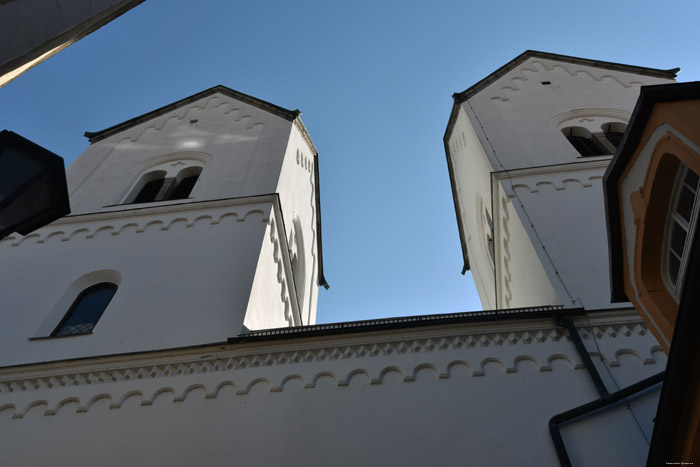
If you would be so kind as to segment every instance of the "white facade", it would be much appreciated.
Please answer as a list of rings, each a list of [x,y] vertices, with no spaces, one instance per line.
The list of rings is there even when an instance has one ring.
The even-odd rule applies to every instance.
[[[551,416],[599,398],[566,332],[549,318],[443,324],[413,328],[409,318],[390,329],[315,336],[300,335],[284,340],[256,340],[213,346],[0,369],[0,450],[5,465],[28,466],[45,464],[125,466],[224,464],[254,466],[286,465],[307,466],[465,465],[484,466],[514,465],[539,467],[559,465],[548,431]],[[574,465],[643,466],[658,394],[648,393],[616,407],[561,427],[561,432]],[[600,371],[610,392],[663,370],[666,358],[636,313],[618,311],[579,317],[575,321],[594,359],[604,361]],[[321,331],[332,331],[332,326],[320,325]]]
[[[446,136],[446,144],[463,243],[482,303],[485,309],[535,306],[548,304],[597,309],[610,308],[607,242],[602,187],[602,177],[614,151],[602,134],[608,124],[623,132],[637,99],[640,86],[673,82],[674,72],[642,68],[528,51],[466,91],[455,95],[455,104]],[[608,155],[582,157],[561,131],[570,127],[583,128],[607,146]],[[493,243],[491,256],[487,244],[490,238]]]
[[[315,149],[297,115],[219,86],[142,117],[91,136],[93,144],[70,167],[67,174],[72,214],[27,236],[12,236],[0,243],[3,265],[0,279],[7,287],[3,294],[4,311],[12,315],[13,325],[0,329],[0,366],[181,347],[220,342],[248,330],[314,323],[315,319],[319,272],[315,180]],[[107,311],[90,334],[57,339],[49,337],[79,293],[88,286],[106,281],[119,287]],[[202,171],[188,199],[135,204],[129,204],[150,174],[165,174],[165,180],[194,169]]]
[[[0,243],[3,323],[0,333],[0,460],[6,465],[197,465],[201,464],[330,466],[391,465],[557,466],[560,459],[549,428],[553,417],[659,373],[665,368],[665,355],[635,311],[602,306],[609,289],[597,275],[607,273],[607,257],[601,258],[598,234],[604,223],[598,176],[608,162],[605,156],[579,162],[563,135],[556,148],[529,148],[521,159],[494,156],[531,132],[559,131],[551,125],[522,132],[505,109],[484,126],[475,125],[474,108],[491,105],[489,87],[455,107],[447,142],[461,230],[485,308],[538,305],[531,309],[391,319],[314,326],[318,284],[324,284],[320,244],[316,151],[297,114],[219,86],[90,136],[92,145],[68,170],[72,214],[26,237],[12,237]],[[617,403],[558,426],[572,465],[637,467],[645,462],[659,391],[658,383]],[[81,290],[105,280],[119,287],[91,334],[56,338],[49,336]],[[176,184],[182,174],[201,173],[188,199],[131,204],[146,182],[157,176]],[[572,318],[575,328],[566,329],[565,317]],[[594,93],[596,83],[576,99]],[[562,71],[550,62],[548,74]],[[588,313],[581,307],[608,308]],[[568,156],[573,164],[553,162]],[[576,349],[577,335],[586,351]],[[544,100],[526,97],[528,105]]]

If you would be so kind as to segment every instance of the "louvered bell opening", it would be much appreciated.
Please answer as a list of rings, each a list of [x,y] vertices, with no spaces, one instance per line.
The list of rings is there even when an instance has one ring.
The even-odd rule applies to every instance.
[[[188,198],[192,190],[198,179],[198,175],[192,175],[194,176],[189,176],[181,180],[177,185],[173,191],[169,199],[173,200],[184,199]]]
[[[157,196],[164,184],[164,179],[158,179],[156,180],[152,180],[145,184],[139,193],[134,200],[133,204],[152,202],[155,201]]]
[[[620,144],[624,135],[624,133],[620,132],[605,132],[605,136],[608,141],[616,148],[619,147]]]
[[[567,138],[572,145],[579,153],[582,157],[597,156],[604,155],[603,150],[590,139],[580,136],[568,136]]]

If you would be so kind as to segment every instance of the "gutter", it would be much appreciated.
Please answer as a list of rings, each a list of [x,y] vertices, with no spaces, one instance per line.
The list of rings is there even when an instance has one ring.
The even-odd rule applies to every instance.
[[[665,372],[659,373],[599,399],[593,401],[553,416],[549,422],[549,430],[559,458],[560,465],[563,467],[571,467],[572,465],[567,453],[559,428],[561,425],[590,415],[597,411],[606,410],[613,407],[619,402],[650,388],[662,382],[664,378]]]
[[[554,315],[555,323],[566,328],[601,398],[555,415],[549,421],[549,430],[561,467],[571,467],[572,465],[560,432],[560,425],[588,416],[599,410],[606,410],[613,407],[619,402],[631,396],[648,389],[657,384],[663,382],[665,373],[663,371],[655,375],[633,384],[614,393],[610,394],[607,389],[590,356],[570,315],[562,313]]]

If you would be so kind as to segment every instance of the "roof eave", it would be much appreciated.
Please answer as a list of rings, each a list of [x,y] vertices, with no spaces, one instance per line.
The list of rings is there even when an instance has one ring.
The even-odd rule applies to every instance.
[[[445,134],[443,138],[451,189],[455,211],[461,246],[463,259],[463,267],[461,273],[464,275],[470,268],[469,258],[466,243],[466,239],[460,217],[459,202],[455,182],[454,168],[452,162],[452,158],[450,157],[449,140],[457,118],[459,106],[455,98]]]
[[[88,138],[90,144],[100,141],[125,130],[194,102],[205,97],[218,93],[224,94],[237,100],[254,106],[292,122],[302,113],[298,110],[289,110],[279,106],[232,89],[222,85],[218,85],[213,87],[136,117],[100,131],[94,132],[85,132],[84,136]]]
[[[472,86],[463,91],[454,94],[456,102],[462,102],[474,95],[519,65],[527,59],[532,58],[537,58],[546,59],[600,68],[668,79],[674,79],[681,68],[676,68],[665,70],[596,60],[532,50],[527,50],[521,54]]]

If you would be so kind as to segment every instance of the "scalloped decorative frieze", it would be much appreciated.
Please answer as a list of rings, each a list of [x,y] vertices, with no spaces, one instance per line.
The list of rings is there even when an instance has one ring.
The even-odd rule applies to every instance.
[[[149,231],[166,231],[181,228],[190,228],[202,225],[212,226],[227,222],[243,222],[251,218],[256,218],[263,222],[268,222],[265,211],[257,207],[249,207],[245,209],[229,210],[224,212],[210,213],[203,213],[194,211],[186,213],[173,213],[157,218],[150,216],[141,218],[134,216],[109,219],[111,223],[95,223],[89,227],[84,224],[71,228],[61,224],[60,229],[39,231],[26,236],[16,235],[11,235],[0,241],[0,247],[8,245],[14,247],[29,244],[47,244],[71,241],[77,239],[87,240],[91,239],[143,233]]]
[[[281,254],[281,247],[279,239],[277,237],[277,228],[273,217],[271,217],[269,221],[270,228],[269,229],[270,232],[269,239],[273,246],[273,259],[277,267],[276,276],[277,281],[280,287],[280,298],[284,307],[284,317],[288,326],[293,326],[301,324],[295,322],[291,305],[290,289],[286,279],[286,275],[284,270],[284,266]]]
[[[128,381],[153,379],[277,366],[306,363],[381,357],[390,357],[408,354],[426,354],[445,351],[464,351],[469,349],[556,343],[569,341],[570,337],[565,329],[560,327],[551,327],[543,329],[536,329],[464,334],[346,345],[268,352],[255,354],[223,356],[187,361],[86,371],[70,371],[32,378],[8,379],[0,380],[0,394],[63,387],[71,387]],[[596,326],[580,326],[579,331],[583,340],[645,336],[648,332],[646,326],[640,321]],[[641,361],[653,360],[652,353],[661,349],[655,344]],[[618,360],[616,355],[605,359],[612,361]]]
[[[509,213],[508,208],[509,198],[505,196],[501,196],[501,208],[500,210],[502,214],[501,221],[501,227],[502,237],[501,245],[503,250],[499,255],[502,261],[503,267],[503,278],[504,304],[506,308],[510,307],[512,300],[512,293],[510,285],[512,277],[510,269],[511,258],[510,247],[510,242],[511,238],[509,224]]]
[[[519,181],[511,185],[512,192],[507,195],[509,199],[516,198],[515,190],[523,190],[532,194],[544,191],[561,191],[573,188],[590,188],[602,182],[603,177],[599,175],[592,175],[590,176],[584,176],[576,178],[572,177],[559,180],[543,180],[535,182],[527,182]]]
[[[560,70],[564,72],[571,77],[587,79],[597,82],[612,82],[624,88],[631,88],[635,86],[640,86],[644,84],[636,78],[628,82],[624,82],[618,77],[610,73],[610,70],[582,68],[578,65],[558,62],[550,66],[539,60],[534,60],[525,64],[519,69],[519,74],[510,78],[509,83],[501,86],[495,95],[491,96],[490,99],[505,102],[509,102],[509,96],[520,91],[517,83],[522,83],[530,80],[527,74],[538,74],[544,72],[556,72]],[[545,78],[541,75],[540,79]]]
[[[228,97],[223,97],[219,95],[214,95],[207,98],[204,102],[200,101],[174,110],[173,112],[161,117],[157,117],[144,125],[140,125],[129,131],[119,142],[136,142],[145,137],[150,137],[154,133],[175,128],[183,122],[188,123],[197,129],[202,112],[206,110],[212,110],[228,119],[231,130],[259,136],[265,126],[264,122],[254,120],[253,114],[241,114],[243,108],[242,104]]]
[[[564,368],[571,370],[583,370],[584,365],[561,353],[552,353],[541,360],[532,355],[523,354],[507,360],[495,357],[485,357],[475,361],[459,358],[440,364],[425,362],[406,366],[392,364],[376,369],[360,367],[349,370],[333,371],[326,369],[306,374],[295,372],[274,378],[255,376],[248,379],[242,378],[236,379],[236,375],[228,375],[215,381],[195,382],[182,380],[150,390],[126,389],[121,386],[111,388],[112,392],[100,392],[89,397],[67,396],[53,402],[43,398],[21,403],[8,402],[0,405],[0,417],[5,416],[15,420],[24,419],[31,411],[47,417],[56,415],[60,411],[67,410],[77,414],[87,413],[91,410],[117,410],[128,404],[137,404],[142,407],[148,407],[160,403],[182,403],[193,397],[212,399],[223,397],[238,397],[260,392],[273,394],[291,390],[312,390],[322,388],[345,388],[354,386],[365,387],[373,385],[412,383],[423,380],[435,382],[457,378],[482,378],[492,375],[525,372],[550,372]],[[656,364],[654,357],[644,358],[636,351],[629,349],[621,349],[615,355],[636,355],[642,365]],[[620,366],[620,362],[614,361],[609,366]],[[659,347],[656,351],[662,352]]]

